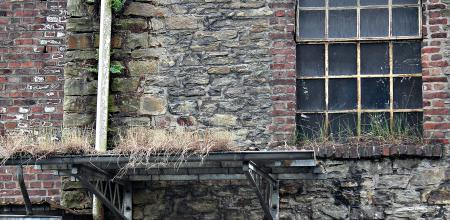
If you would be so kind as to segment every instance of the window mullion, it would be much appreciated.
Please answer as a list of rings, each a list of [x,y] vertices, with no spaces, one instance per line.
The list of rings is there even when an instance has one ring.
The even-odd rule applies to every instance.
[[[394,90],[393,86],[394,82],[393,72],[394,67],[393,60],[393,43],[391,40],[389,43],[389,65],[390,69],[389,74],[389,94],[390,118],[390,125],[391,131],[394,131],[394,97],[393,99],[394,94]]]
[[[360,65],[361,61],[360,56],[360,42],[357,42],[357,61],[356,59],[357,65],[357,135],[360,136],[361,134],[361,111],[362,107],[361,102],[361,70]],[[359,2],[359,0],[358,0],[358,4]]]
[[[328,134],[329,132],[329,108],[329,54],[329,43],[325,43],[325,75],[325,119],[325,134]],[[327,6],[328,4],[328,0],[326,0]]]

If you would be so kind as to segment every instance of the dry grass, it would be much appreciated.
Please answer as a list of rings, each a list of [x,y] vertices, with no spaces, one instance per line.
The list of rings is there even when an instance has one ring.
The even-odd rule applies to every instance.
[[[224,131],[188,131],[182,128],[178,128],[173,130],[161,129],[152,129],[137,127],[127,129],[123,134],[118,136],[118,145],[114,148],[113,152],[118,154],[130,156],[130,161],[125,168],[130,168],[142,165],[148,167],[163,165],[167,164],[167,160],[169,156],[178,156],[178,164],[182,163],[187,157],[194,155],[203,157],[207,156],[209,152],[216,152],[233,151],[237,150],[233,144],[233,136],[230,132]],[[159,161],[149,161],[154,155],[159,155]]]
[[[27,157],[41,159],[51,155],[84,154],[93,152],[93,148],[91,146],[93,139],[93,131],[86,129],[69,129],[63,130],[59,135],[57,130],[51,129],[45,129],[39,131],[23,133],[15,133],[4,136],[0,136],[0,158],[3,162],[12,157],[19,156],[25,156]]]

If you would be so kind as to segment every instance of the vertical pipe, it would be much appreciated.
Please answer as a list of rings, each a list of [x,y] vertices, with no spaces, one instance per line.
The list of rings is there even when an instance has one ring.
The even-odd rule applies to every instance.
[[[32,210],[32,206],[27,190],[24,180],[23,173],[23,169],[21,165],[18,165],[16,171],[17,180],[25,203],[26,215],[31,215],[33,214]]]
[[[107,148],[107,137],[108,115],[109,78],[110,58],[111,27],[112,17],[111,0],[101,0],[100,15],[100,32],[99,47],[98,70],[99,75],[98,76],[97,102],[96,121],[96,137],[95,148],[97,152],[105,152]],[[93,218],[96,220],[103,220],[104,218],[103,211],[101,203],[95,195],[93,197]]]

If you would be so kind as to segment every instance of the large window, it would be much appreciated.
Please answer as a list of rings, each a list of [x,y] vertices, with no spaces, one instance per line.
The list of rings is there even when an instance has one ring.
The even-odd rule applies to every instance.
[[[407,126],[420,132],[422,117],[421,46],[421,8],[419,0],[298,0],[297,11],[297,125],[299,133],[304,136],[331,135],[358,135],[373,128],[374,120],[385,121],[390,129]]]

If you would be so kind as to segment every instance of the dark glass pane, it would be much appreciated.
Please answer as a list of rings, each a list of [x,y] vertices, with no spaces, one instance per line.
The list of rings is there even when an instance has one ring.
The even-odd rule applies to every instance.
[[[332,7],[351,6],[356,6],[356,0],[329,0],[329,6]]]
[[[417,36],[419,32],[418,17],[418,8],[393,8],[392,11],[392,24],[393,36]]]
[[[300,44],[295,48],[297,48],[296,52],[297,66],[297,76],[323,76],[325,70],[324,66],[325,48],[323,44]]]
[[[400,42],[398,43],[394,43],[393,47],[394,61],[394,74],[422,73],[421,62],[421,42]]]
[[[375,37],[388,36],[389,24],[389,13],[388,9],[362,9],[361,12],[361,22],[360,26],[361,30],[361,37]]]
[[[418,0],[392,0],[392,2],[394,5],[397,4],[418,4]]]
[[[302,7],[324,7],[325,5],[325,1],[323,0],[299,0],[299,6]]]
[[[300,38],[310,39],[311,38],[324,38],[325,28],[325,12],[323,11],[300,11],[299,18],[299,32]]]
[[[356,52],[356,44],[330,44],[328,49],[329,55],[329,75],[350,75],[355,74],[355,76],[357,72],[356,59],[357,59]]]
[[[389,47],[387,43],[370,43],[366,44],[361,44],[361,74],[388,74],[390,70],[389,69]]]
[[[296,118],[298,137],[301,139],[305,139],[321,137],[326,136],[325,134],[324,121],[324,115],[322,114],[297,114]]]
[[[422,136],[422,128],[423,114],[420,112],[410,112],[406,113],[395,113],[394,116],[394,132],[396,132],[408,135],[418,136],[418,137]]]
[[[363,113],[361,116],[361,128],[362,132],[366,134],[370,134],[376,136],[382,136],[390,133],[390,114],[386,112],[384,113]]]
[[[421,77],[412,77],[408,78],[394,78],[394,108],[399,109],[413,109],[422,108],[422,82]]]
[[[357,83],[356,79],[329,79],[329,110],[347,110],[356,109],[357,105]]]
[[[357,21],[356,10],[330,10],[329,13],[329,38],[347,38],[356,37],[357,27]]]
[[[364,6],[369,5],[386,5],[388,4],[388,0],[361,0],[360,3],[360,5]]]
[[[356,134],[357,118],[356,114],[329,114],[330,128],[330,134],[332,137],[339,138],[343,138],[351,136],[353,136]]]
[[[305,111],[317,111],[324,110],[325,108],[324,84],[324,80],[297,80],[297,109]]]
[[[361,81],[361,100],[363,109],[390,109],[389,102],[389,78],[362,78]]]

